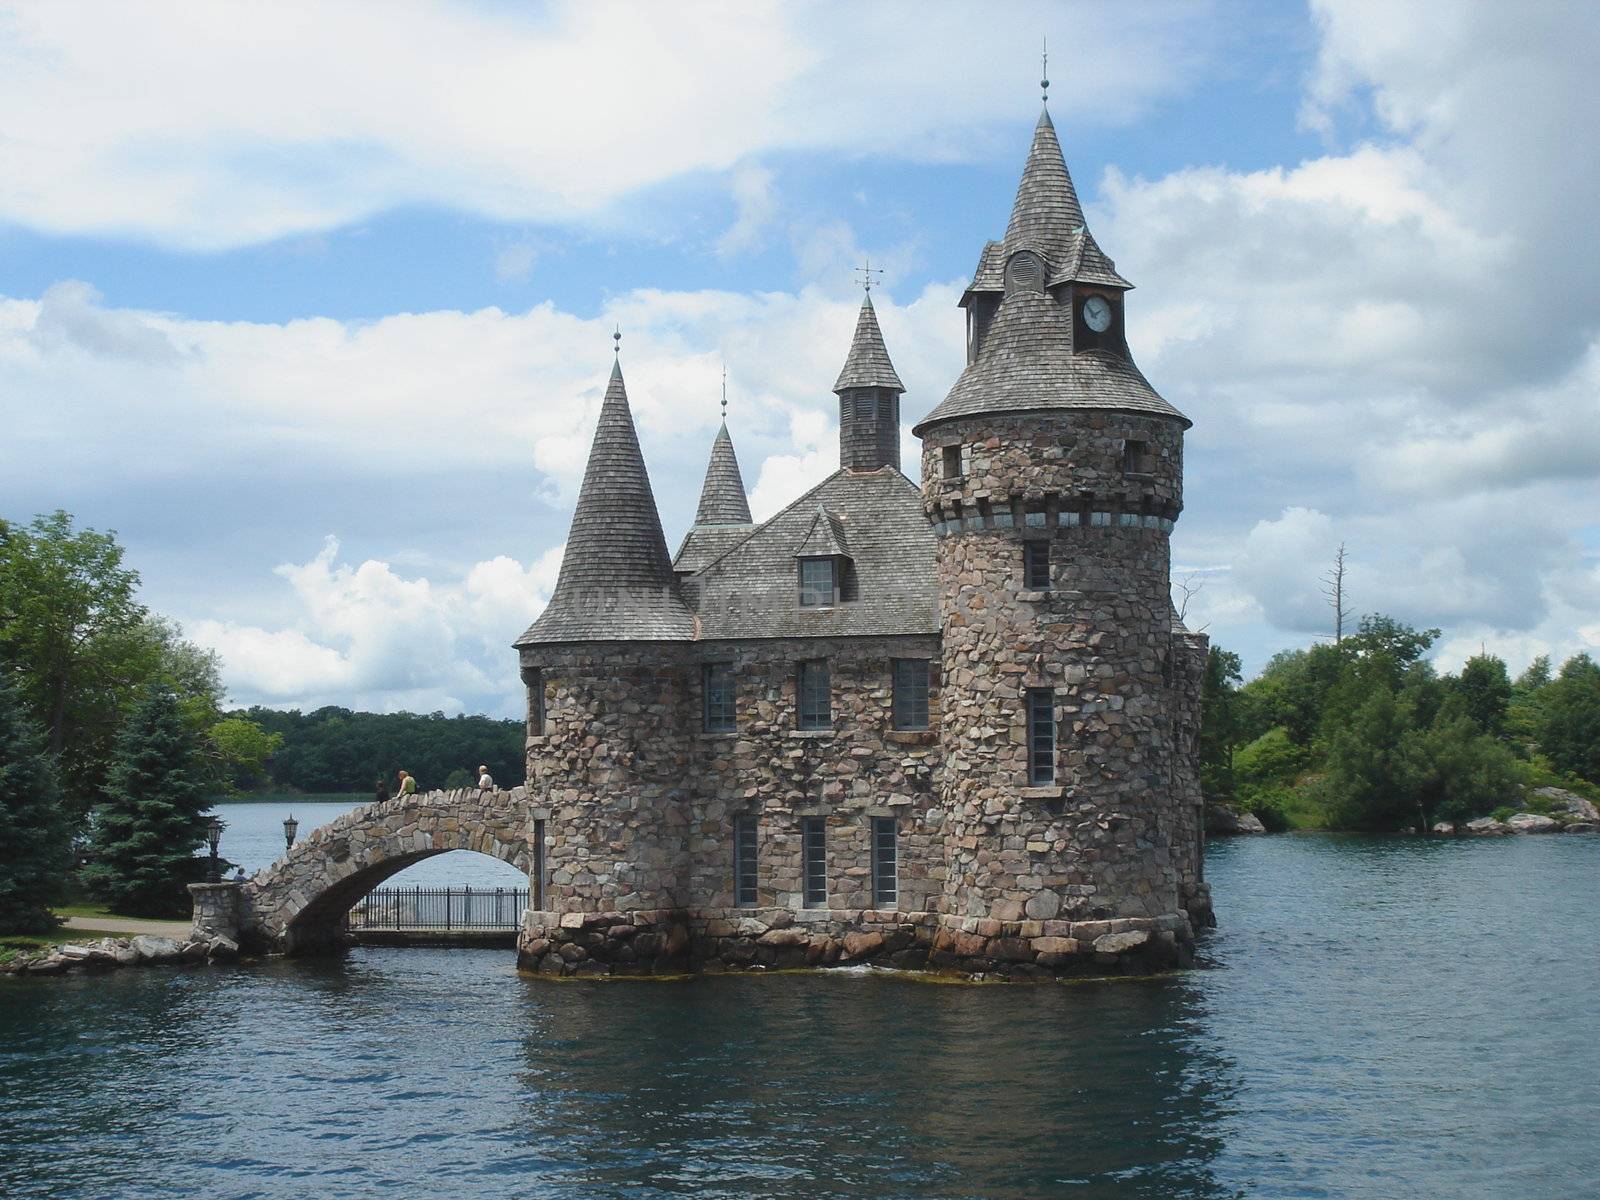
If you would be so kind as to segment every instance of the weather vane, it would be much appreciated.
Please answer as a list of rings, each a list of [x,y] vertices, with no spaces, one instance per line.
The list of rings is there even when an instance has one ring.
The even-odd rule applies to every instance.
[[[725,423],[728,403],[727,394],[727,371],[725,363],[722,368],[722,384],[721,405],[722,417]]]
[[[613,336],[614,342],[614,353],[620,355],[620,342],[621,338],[620,327],[620,323],[617,323]]]
[[[883,273],[882,269],[870,267],[870,259],[866,259],[863,266],[854,269],[863,284],[865,292],[870,293],[874,276],[881,277]]]
[[[1048,55],[1047,36],[1042,39],[1041,72],[1041,80],[1042,98],[1047,104],[1049,83],[1048,74]]]

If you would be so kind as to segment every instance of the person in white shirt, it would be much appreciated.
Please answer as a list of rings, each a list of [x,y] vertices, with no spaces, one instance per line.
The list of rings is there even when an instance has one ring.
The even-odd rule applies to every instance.
[[[480,776],[478,782],[478,787],[482,790],[486,790],[493,789],[495,785],[486,765],[479,765]]]

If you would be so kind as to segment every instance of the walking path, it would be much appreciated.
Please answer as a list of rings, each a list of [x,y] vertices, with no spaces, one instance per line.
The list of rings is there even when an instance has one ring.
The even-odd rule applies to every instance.
[[[70,916],[65,919],[64,926],[70,930],[82,930],[123,935],[148,935],[175,938],[186,938],[192,928],[189,922],[151,920],[144,919],[90,916]]]

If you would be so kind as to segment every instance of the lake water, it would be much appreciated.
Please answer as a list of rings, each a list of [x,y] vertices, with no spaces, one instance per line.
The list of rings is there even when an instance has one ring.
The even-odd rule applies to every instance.
[[[1293,835],[1213,844],[1209,869],[1223,926],[1206,940],[1209,968],[1155,980],[1032,986],[947,986],[881,973],[790,974],[677,982],[555,982],[519,977],[509,951],[357,949],[342,959],[127,971],[105,977],[0,981],[0,1194],[9,1197],[757,1197],[1195,1197],[1568,1198],[1600,1195],[1599,961],[1592,932],[1600,901],[1600,838],[1571,835],[1472,842]]]

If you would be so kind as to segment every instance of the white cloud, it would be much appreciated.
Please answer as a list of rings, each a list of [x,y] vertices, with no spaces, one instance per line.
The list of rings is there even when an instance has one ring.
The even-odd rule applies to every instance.
[[[538,247],[526,240],[518,240],[498,247],[495,259],[495,273],[498,280],[505,281],[526,279],[531,274],[539,255]]]
[[[562,547],[554,547],[526,569],[506,556],[474,564],[462,579],[439,582],[400,576],[389,563],[368,560],[354,566],[339,561],[339,543],[330,535],[317,555],[304,563],[279,565],[275,571],[292,589],[295,613],[289,628],[269,629],[243,623],[203,620],[193,623],[188,636],[220,653],[230,698],[237,703],[314,708],[329,703],[380,710],[516,712],[521,701],[515,657],[508,649],[511,638],[541,610],[554,586]]]
[[[211,9],[138,2],[91,6],[24,0],[0,20],[0,110],[11,115],[0,148],[0,218],[54,233],[114,234],[188,248],[220,248],[341,226],[401,204],[444,205],[511,222],[593,219],[630,192],[685,175],[730,172],[753,155],[792,149],[887,153],[924,160],[966,154],[1015,103],[1019,65],[1031,61],[1038,31],[1059,27],[1062,15],[1044,0],[1010,5],[1006,23],[974,6],[718,3],[651,5],[575,0],[536,6],[474,6],[405,0],[373,6],[292,1]],[[1078,9],[1058,57],[1057,111],[1116,121],[1178,86],[1208,35],[1202,9],[1150,3],[1120,12]]]
[[[757,164],[749,163],[741,166],[733,172],[730,187],[736,210],[735,222],[716,240],[715,249],[718,257],[725,259],[759,249],[778,209],[774,172]]]

